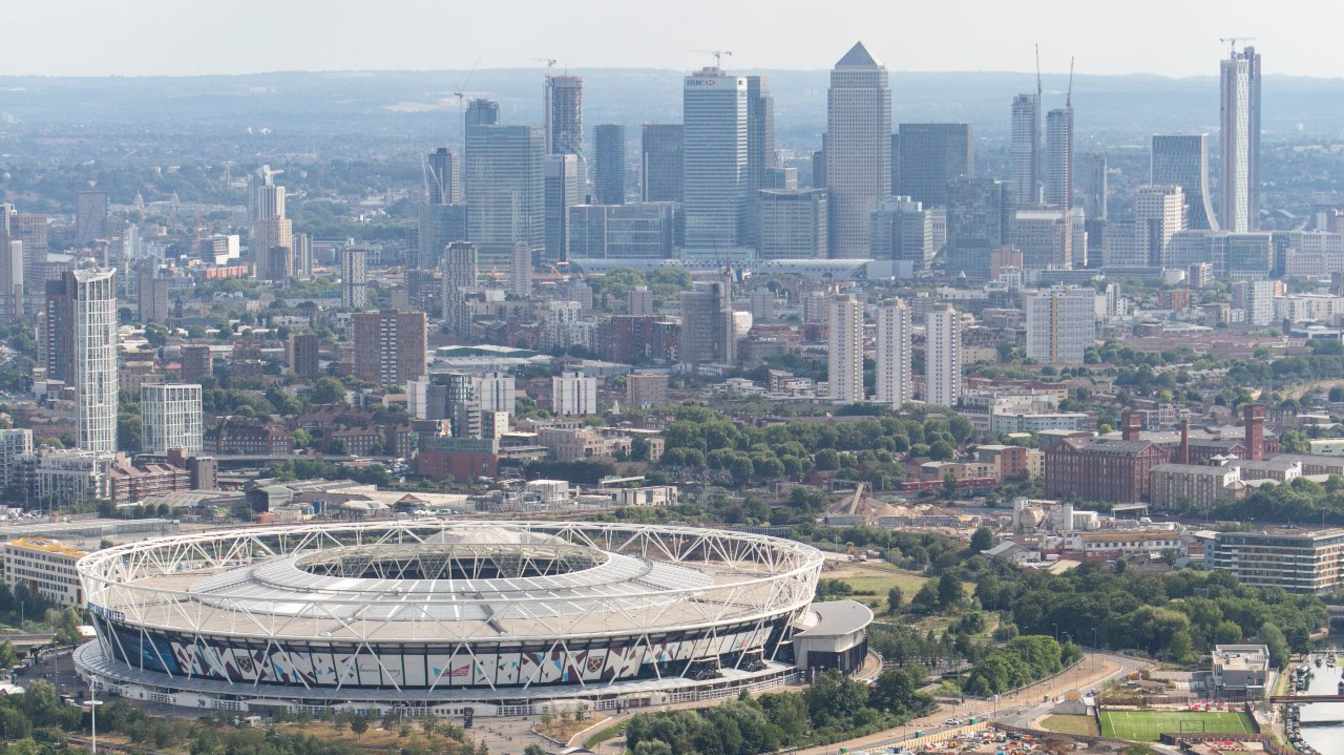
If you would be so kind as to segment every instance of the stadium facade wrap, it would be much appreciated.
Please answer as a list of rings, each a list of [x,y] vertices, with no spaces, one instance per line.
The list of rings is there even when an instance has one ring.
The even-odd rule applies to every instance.
[[[718,530],[616,523],[409,520],[250,528],[171,536],[105,549],[80,560],[78,570],[98,638],[75,652],[78,671],[110,694],[196,708],[252,711],[278,707],[316,712],[333,708],[455,715],[520,714],[582,705],[599,709],[651,705],[732,694],[745,687],[781,685],[801,672],[794,658],[809,659],[807,665],[850,669],[862,663],[871,611],[856,604],[812,604],[823,555],[812,547],[775,537]]]

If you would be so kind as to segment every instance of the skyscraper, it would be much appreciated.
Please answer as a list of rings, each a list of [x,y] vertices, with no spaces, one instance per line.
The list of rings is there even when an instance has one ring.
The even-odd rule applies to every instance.
[[[991,251],[1009,242],[1011,209],[1008,185],[1004,182],[989,178],[956,179],[950,184],[947,213],[946,271],[952,276],[964,274],[971,280],[982,281],[989,279]]]
[[[426,374],[427,337],[425,312],[384,312],[357,313],[352,317],[354,349],[353,374],[359,379],[386,386],[401,386]]]
[[[827,257],[828,231],[827,193],[824,189],[782,190],[762,189],[757,192],[756,206],[759,216],[756,225],[758,229],[757,249],[759,257],[766,259],[790,258],[823,259]]]
[[[1178,185],[1184,191],[1186,227],[1195,230],[1220,230],[1212,208],[1209,187],[1209,170],[1207,152],[1207,134],[1186,135],[1153,135],[1151,143],[1150,168],[1150,183],[1156,185]]]
[[[899,164],[898,184],[894,186],[894,193],[899,196],[907,196],[927,207],[946,207],[949,181],[959,177],[974,177],[974,147],[971,125],[956,123],[906,123],[899,126],[899,155],[893,155],[893,161]]]
[[[1019,210],[1015,213],[1010,236],[1013,245],[1022,252],[1024,270],[1067,270],[1072,268],[1073,255],[1072,244],[1073,237],[1072,220],[1069,210],[1057,207],[1037,207]]]
[[[167,454],[170,449],[185,449],[187,457],[199,455],[203,451],[202,388],[197,384],[144,384],[141,389],[141,409],[143,434],[142,451],[151,454]]]
[[[1136,242],[1138,246],[1135,257],[1145,259],[1149,267],[1163,267],[1167,265],[1167,254],[1168,242],[1174,234],[1185,229],[1185,197],[1179,185],[1147,185],[1137,188],[1134,205]]]
[[[933,406],[954,406],[960,402],[962,388],[961,339],[960,314],[950,305],[941,305],[928,310],[926,317],[926,346],[925,363],[926,371],[925,402]]]
[[[478,287],[478,257],[475,245],[468,242],[454,242],[447,246],[441,263],[442,267],[441,294],[442,318],[448,331],[459,337],[467,337],[470,333],[470,315],[466,302],[467,291]]]
[[[1092,288],[1059,287],[1028,294],[1025,298],[1026,334],[1026,357],[1044,364],[1083,364],[1086,350],[1092,345],[1095,337],[1095,319],[1096,293]]]
[[[547,262],[557,263],[568,259],[568,217],[570,208],[582,202],[582,179],[579,174],[580,160],[576,154],[550,154],[545,157],[545,234],[544,257]]]
[[[946,210],[925,208],[921,203],[904,196],[894,196],[887,199],[873,214],[872,246],[871,257],[877,260],[891,260],[896,263],[908,263],[910,272],[925,270],[932,261],[940,248],[937,227],[940,220],[946,225]]]
[[[556,76],[548,75],[545,80],[544,91],[544,124],[546,152],[550,154],[582,154],[583,128],[582,114],[583,104],[583,81],[581,77],[568,75]]]
[[[21,319],[24,314],[24,291],[25,287],[23,245],[21,241],[9,241],[6,235],[0,233],[0,314],[7,318]]]
[[[865,397],[863,374],[863,305],[853,294],[838,294],[830,300],[828,308],[828,382],[832,403],[861,403]]]
[[[424,166],[424,178],[426,186],[426,197],[429,204],[434,205],[453,204],[461,201],[462,190],[461,181],[461,163],[447,147],[440,147],[428,154]]]
[[[293,256],[294,276],[299,280],[311,280],[313,273],[313,263],[311,238],[306,232],[293,235]]]
[[[1084,153],[1079,159],[1079,181],[1084,200],[1085,219],[1104,221],[1108,219],[1107,205],[1109,190],[1108,164],[1105,153]]]
[[[736,361],[736,344],[731,296],[731,283],[725,275],[724,280],[694,284],[693,289],[681,292],[682,329],[680,339],[680,356],[682,363],[693,365],[702,363],[731,364]]]
[[[683,92],[684,147],[683,158],[683,193],[685,213],[685,245],[692,249],[711,249],[737,246],[740,217],[745,210],[747,177],[747,84],[745,78],[728,75],[718,67],[707,67],[686,77]]]
[[[291,249],[293,245],[291,221],[286,216],[286,194],[285,187],[274,184],[274,177],[279,173],[270,169],[269,165],[263,165],[250,180],[249,210],[252,217],[252,233],[249,250],[254,275],[260,276],[264,275],[268,260],[269,250],[275,247],[283,247]]]
[[[338,252],[340,264],[341,284],[341,307],[347,310],[359,310],[367,307],[367,294],[366,249],[346,246]]]
[[[526,244],[520,243],[515,246],[509,278],[509,293],[517,297],[526,298],[531,295],[532,255]]]
[[[65,272],[60,280],[48,282],[46,289],[47,303],[46,335],[49,375],[74,387],[77,399],[78,445],[81,450],[114,453],[117,449],[118,372],[117,349],[117,310],[115,270],[86,269]]]
[[[1041,126],[1039,94],[1018,94],[1012,100],[1011,135],[1010,149],[1013,164],[1015,201],[1019,206],[1039,203],[1040,189],[1040,134]]]
[[[479,273],[477,251],[473,244],[466,242],[457,242],[448,246],[443,259],[443,283],[445,291],[473,289],[479,285]]]
[[[1261,57],[1253,47],[1247,46],[1240,53],[1233,49],[1229,57],[1221,61],[1220,151],[1222,176],[1220,206],[1220,220],[1224,229],[1236,233],[1254,230],[1258,224],[1260,175],[1261,99]]]
[[[465,184],[467,199],[467,237],[478,247],[481,263],[495,269],[507,270],[515,243],[524,241],[535,254],[544,250],[544,133],[536,127],[475,124],[467,127]],[[486,116],[490,111],[483,106],[477,116]]]
[[[1052,110],[1047,114],[1046,135],[1046,169],[1045,204],[1056,207],[1071,208],[1073,200],[1073,152],[1074,132],[1073,111],[1071,105],[1066,107]]]
[[[461,163],[447,147],[440,147],[426,156],[423,166],[426,200],[418,209],[418,237],[414,255],[407,263],[408,270],[423,270],[433,267],[447,242],[466,239],[466,206],[461,203],[462,188]],[[296,248],[295,261],[296,271],[301,267],[300,255]]]
[[[108,193],[101,191],[82,191],[77,194],[76,215],[76,243],[85,243],[107,237],[108,205]]]
[[[646,202],[657,201],[683,202],[684,156],[684,127],[680,124],[644,124],[641,133],[641,199]]]
[[[594,198],[598,204],[617,205],[625,203],[625,126],[614,124],[602,124],[595,127],[594,136],[595,150],[594,181]]]
[[[747,77],[747,193],[749,206],[745,214],[742,232],[743,243],[755,246],[759,245],[760,235],[758,206],[759,198],[758,191],[766,187],[765,178],[767,170],[777,166],[778,161],[775,149],[774,118],[774,101],[764,76],[752,75]]]
[[[488,99],[478,98],[470,101],[465,114],[465,126],[468,131],[471,127],[497,125],[499,117],[499,103]]]
[[[841,58],[831,72],[828,99],[827,131],[824,138],[826,182],[830,212],[831,256],[839,258],[862,258],[870,252],[871,212],[891,193],[891,96],[886,69],[873,58],[859,41]]]
[[[876,401],[898,409],[913,398],[912,358],[912,317],[910,307],[900,298],[881,303],[879,310],[876,337]]]
[[[301,377],[315,377],[319,374],[321,339],[316,333],[291,333],[287,346],[287,357],[290,370],[294,375]]]

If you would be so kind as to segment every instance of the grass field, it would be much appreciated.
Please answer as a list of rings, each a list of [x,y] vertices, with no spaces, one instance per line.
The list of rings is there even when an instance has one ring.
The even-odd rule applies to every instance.
[[[879,614],[886,610],[887,594],[892,586],[901,588],[904,603],[908,605],[912,598],[929,578],[920,574],[909,572],[883,561],[848,562],[835,568],[823,570],[822,578],[840,580],[850,585],[855,591],[854,599],[866,604]],[[963,585],[969,598],[974,593],[974,583],[968,582]]]
[[[1255,733],[1255,726],[1245,713],[1234,712],[1173,711],[1104,711],[1101,715],[1101,736],[1136,741],[1158,741],[1162,733],[1200,733],[1245,734]]]
[[[1055,732],[1087,736],[1099,736],[1100,733],[1095,718],[1087,715],[1051,715],[1044,718],[1040,723],[1041,728]]]

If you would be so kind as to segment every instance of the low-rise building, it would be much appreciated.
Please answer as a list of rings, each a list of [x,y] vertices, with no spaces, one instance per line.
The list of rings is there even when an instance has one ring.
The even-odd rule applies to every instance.
[[[1221,699],[1244,700],[1257,700],[1263,698],[1270,664],[1270,654],[1267,645],[1247,644],[1216,645],[1212,655],[1212,685],[1215,697]]]
[[[21,583],[44,599],[60,606],[80,607],[84,601],[80,581],[74,565],[87,553],[62,542],[48,538],[30,537],[13,540],[0,544],[0,559],[3,563],[5,583],[11,590]]]
[[[1213,466],[1169,463],[1156,465],[1151,472],[1150,501],[1155,510],[1188,506],[1208,509],[1222,501],[1235,495],[1241,478],[1235,466]]]
[[[1230,572],[1240,583],[1254,587],[1278,587],[1293,592],[1321,592],[1336,589],[1344,575],[1344,528],[1314,531],[1218,532],[1210,549],[1206,546],[1205,561],[1210,568]]]
[[[1174,529],[1159,529],[1157,530],[1114,530],[1094,531],[1078,533],[1070,537],[1070,548],[1080,552],[1087,558],[1114,558],[1130,556],[1146,556],[1152,554],[1179,553],[1182,549],[1182,543],[1178,532]]]

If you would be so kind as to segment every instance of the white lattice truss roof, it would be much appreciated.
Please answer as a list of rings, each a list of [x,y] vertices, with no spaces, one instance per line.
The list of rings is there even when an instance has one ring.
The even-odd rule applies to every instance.
[[[797,616],[812,601],[823,558],[817,549],[792,541],[752,534],[684,527],[612,523],[500,522],[415,520],[248,528],[156,538],[99,551],[79,561],[78,570],[88,602],[95,612],[141,628],[244,638],[355,643],[549,642],[768,622],[772,617]]]

